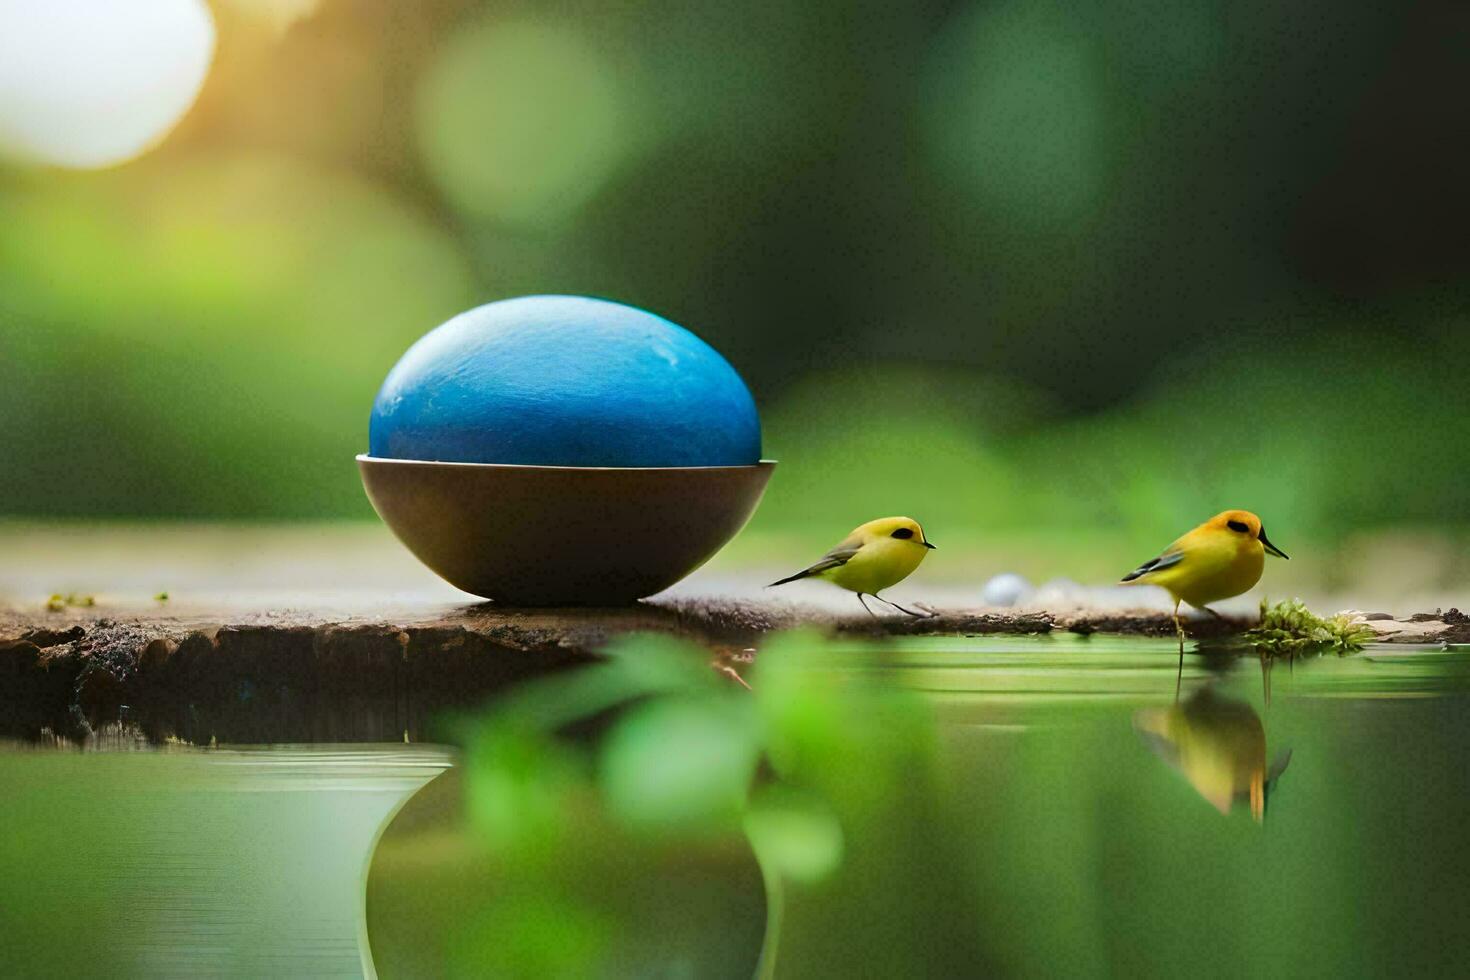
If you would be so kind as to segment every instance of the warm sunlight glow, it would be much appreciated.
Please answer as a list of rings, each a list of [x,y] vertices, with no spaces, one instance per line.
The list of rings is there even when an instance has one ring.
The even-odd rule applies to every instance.
[[[0,0],[0,154],[29,162],[84,169],[104,167],[132,159],[163,138],[192,105],[202,85],[214,51],[216,29],[203,0],[152,0],[144,4],[124,4],[101,0]]]

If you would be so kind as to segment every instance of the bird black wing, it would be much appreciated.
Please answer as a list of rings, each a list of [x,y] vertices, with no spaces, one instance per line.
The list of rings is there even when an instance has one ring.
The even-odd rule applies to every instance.
[[[823,556],[819,561],[797,573],[772,583],[768,587],[777,586],[815,575],[832,568],[846,564],[859,550],[860,544],[845,540]]]
[[[1179,563],[1184,557],[1183,551],[1166,551],[1165,553],[1141,565],[1122,578],[1123,583],[1131,582],[1147,574],[1163,570]]]

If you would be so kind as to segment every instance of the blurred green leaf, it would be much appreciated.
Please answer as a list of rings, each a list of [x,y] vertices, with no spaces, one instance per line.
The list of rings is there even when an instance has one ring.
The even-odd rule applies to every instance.
[[[632,827],[681,827],[701,832],[730,827],[742,808],[756,768],[760,747],[755,719],[747,698],[723,697],[662,699],[631,709],[610,734],[602,750],[600,764],[601,784],[610,813]]]
[[[833,873],[841,864],[844,846],[842,827],[831,807],[815,794],[778,784],[764,787],[753,796],[742,824],[764,868],[787,879],[804,883],[813,883]]]
[[[588,795],[585,786],[587,767],[582,755],[544,735],[502,724],[486,726],[469,748],[465,762],[466,806],[470,821],[486,845],[495,851],[539,858],[553,850],[569,834],[569,818],[580,809],[582,799]]]

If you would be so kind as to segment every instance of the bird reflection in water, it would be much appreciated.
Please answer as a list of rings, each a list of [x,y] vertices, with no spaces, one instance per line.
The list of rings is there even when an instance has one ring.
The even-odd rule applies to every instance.
[[[1170,707],[1139,710],[1134,717],[1134,727],[1148,747],[1185,778],[1193,788],[1222,814],[1228,814],[1237,801],[1248,801],[1254,820],[1264,822],[1267,802],[1276,782],[1290,761],[1290,750],[1281,753],[1268,769],[1266,759],[1266,734],[1260,716],[1250,704],[1221,695],[1211,682]]]

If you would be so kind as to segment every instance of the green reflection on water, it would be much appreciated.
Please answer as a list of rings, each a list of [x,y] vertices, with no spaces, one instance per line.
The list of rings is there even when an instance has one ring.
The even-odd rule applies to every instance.
[[[1470,649],[1373,648],[1363,654],[1265,665],[1229,651],[1190,652],[1176,705],[1174,641],[1076,635],[913,639],[888,649],[855,640],[830,643],[803,667],[814,685],[851,679],[920,693],[936,721],[935,765],[898,786],[874,768],[883,740],[913,739],[874,715],[860,751],[837,760],[815,784],[840,822],[824,858],[836,871],[786,882],[777,976],[812,976],[909,966],[915,974],[981,963],[1002,975],[1466,974],[1465,944],[1456,941],[1470,899]],[[360,971],[362,872],[376,830],[396,803],[446,763],[445,755],[411,749],[328,747],[241,753],[179,751],[136,753],[0,752],[0,973],[353,974]],[[599,880],[556,877],[557,894],[576,898],[586,922],[538,919],[559,906],[509,880],[498,886],[509,899],[470,922],[475,882],[457,870],[466,865],[461,833],[441,822],[393,821],[393,860],[373,866],[385,894],[426,917],[417,941],[397,945],[399,973],[409,971],[433,928],[470,937],[515,930],[563,947],[569,962],[593,956],[574,945],[606,942],[598,930],[635,908],[659,918],[655,893],[684,894],[677,926],[666,937],[706,937],[684,962],[709,964],[710,954],[755,941],[736,921],[714,911],[743,900],[753,868],[739,849],[665,854],[651,878],[622,856],[587,857]],[[751,957],[719,952],[717,961],[733,967]]]
[[[1453,941],[1470,893],[1470,773],[1465,746],[1470,745],[1470,649],[1374,648],[1361,655],[1272,664],[1224,650],[1185,658],[1181,707],[1174,704],[1176,660],[1172,641],[1060,635],[1043,638],[921,638],[887,654],[859,644],[830,650],[831,670],[872,672],[929,694],[937,706],[956,809],[969,816],[963,834],[979,886],[973,924],[1006,972],[1085,975],[1380,975],[1397,972],[1463,975],[1470,964],[1464,945]],[[1193,724],[1196,753],[1245,756],[1273,783],[1264,824],[1251,821],[1248,787],[1232,786],[1233,807],[1222,817],[1219,775],[1194,771],[1139,728],[1141,719],[1185,711],[1210,700],[1218,717]],[[1264,744],[1248,745],[1256,721]]]

